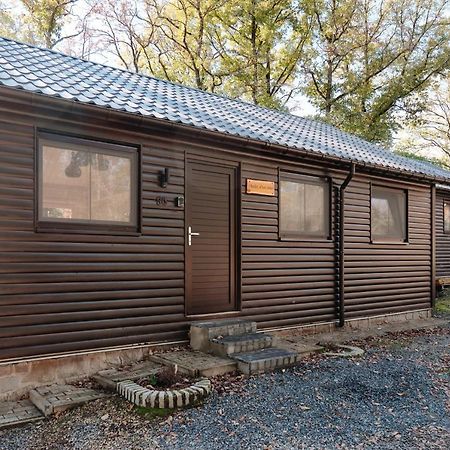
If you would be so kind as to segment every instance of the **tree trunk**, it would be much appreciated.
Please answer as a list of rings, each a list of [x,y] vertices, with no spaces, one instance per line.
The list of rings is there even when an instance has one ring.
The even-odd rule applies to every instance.
[[[258,104],[258,62],[257,37],[257,23],[255,15],[256,1],[254,0],[252,1],[251,22],[251,37],[252,59],[253,78],[252,80],[251,89],[252,99],[255,104]]]

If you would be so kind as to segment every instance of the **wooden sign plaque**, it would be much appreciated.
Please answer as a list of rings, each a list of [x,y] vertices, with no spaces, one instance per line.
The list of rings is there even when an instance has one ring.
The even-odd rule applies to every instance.
[[[271,181],[260,180],[250,179],[246,179],[246,190],[247,194],[254,194],[270,196],[275,196],[275,183]]]

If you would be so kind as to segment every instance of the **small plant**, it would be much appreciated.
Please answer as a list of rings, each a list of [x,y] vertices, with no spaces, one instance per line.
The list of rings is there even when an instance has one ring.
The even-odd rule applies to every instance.
[[[158,384],[158,380],[156,374],[151,374],[148,378],[148,383],[152,386],[157,386]]]

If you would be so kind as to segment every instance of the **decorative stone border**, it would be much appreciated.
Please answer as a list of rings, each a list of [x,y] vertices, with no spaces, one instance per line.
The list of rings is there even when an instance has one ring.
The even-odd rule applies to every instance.
[[[364,350],[358,347],[354,346],[345,345],[339,344],[332,344],[336,347],[340,348],[344,350],[343,352],[324,352],[323,355],[330,356],[350,357],[354,357],[361,356],[364,354]],[[323,345],[326,347],[326,344]]]
[[[116,387],[117,393],[132,403],[138,406],[150,408],[167,408],[172,409],[178,407],[184,407],[208,395],[211,391],[212,387],[209,379],[205,378],[198,381],[189,387],[178,390],[174,390],[162,391],[145,388],[132,381],[127,380],[117,383]]]

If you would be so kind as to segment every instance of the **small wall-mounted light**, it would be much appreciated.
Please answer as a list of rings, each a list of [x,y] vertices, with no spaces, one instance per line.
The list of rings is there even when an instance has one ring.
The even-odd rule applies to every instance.
[[[168,186],[167,185],[169,181],[169,168],[165,168],[165,169],[160,171],[159,174],[159,180],[160,186],[164,188]]]
[[[184,196],[178,196],[176,197],[175,198],[175,206],[179,208],[183,208],[185,203]]]

